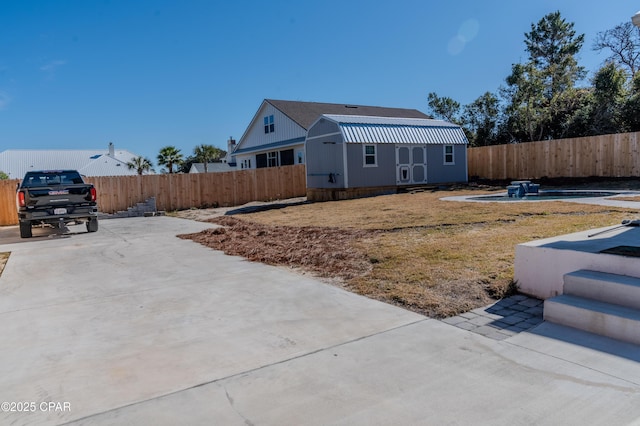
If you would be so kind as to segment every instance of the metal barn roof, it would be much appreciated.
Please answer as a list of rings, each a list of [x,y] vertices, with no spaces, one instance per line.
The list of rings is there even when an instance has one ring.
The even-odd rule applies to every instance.
[[[382,143],[431,144],[468,144],[468,141],[461,127],[455,124],[441,120],[412,118],[357,116],[337,115],[325,114],[321,118],[325,118],[337,123],[342,131],[345,143]]]

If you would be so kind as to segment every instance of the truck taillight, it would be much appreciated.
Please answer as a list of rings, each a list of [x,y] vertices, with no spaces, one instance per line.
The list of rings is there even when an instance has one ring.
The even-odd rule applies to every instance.
[[[24,191],[18,191],[17,194],[17,202],[19,207],[24,207],[26,206],[25,195]]]
[[[95,188],[93,186],[90,190],[91,200],[93,202],[95,202],[97,199],[97,193]]]

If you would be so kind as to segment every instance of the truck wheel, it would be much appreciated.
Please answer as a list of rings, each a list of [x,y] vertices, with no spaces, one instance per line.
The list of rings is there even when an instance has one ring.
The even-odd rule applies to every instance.
[[[31,223],[27,221],[28,222],[21,222],[19,223],[20,233],[21,238],[31,238],[32,236],[32,230]]]
[[[96,218],[91,218],[93,219],[89,219],[86,223],[86,227],[88,232],[97,232],[98,230],[98,219]]]

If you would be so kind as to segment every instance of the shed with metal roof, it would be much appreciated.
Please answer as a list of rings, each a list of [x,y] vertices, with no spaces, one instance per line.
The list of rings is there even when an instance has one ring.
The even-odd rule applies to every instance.
[[[351,198],[357,196],[396,192],[401,187],[422,185],[467,182],[467,161],[466,152],[468,141],[461,127],[447,121],[421,118],[343,115],[323,114],[309,127],[305,141],[307,164],[307,197],[314,200]]]

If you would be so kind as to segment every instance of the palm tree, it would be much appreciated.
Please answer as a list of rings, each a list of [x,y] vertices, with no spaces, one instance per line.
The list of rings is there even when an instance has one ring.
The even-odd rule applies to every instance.
[[[223,154],[222,150],[218,148],[211,145],[201,144],[203,145],[196,146],[194,150],[194,155],[198,162],[204,163],[204,170],[206,174],[208,171],[207,163],[215,161],[220,159]]]
[[[134,157],[131,161],[126,164],[130,170],[135,169],[140,176],[145,172],[152,170],[152,165],[151,161],[147,158],[140,156]]]
[[[183,163],[183,157],[180,150],[173,146],[164,146],[160,151],[157,158],[158,165],[167,166],[169,173],[173,173],[173,166],[175,165],[178,167]]]

